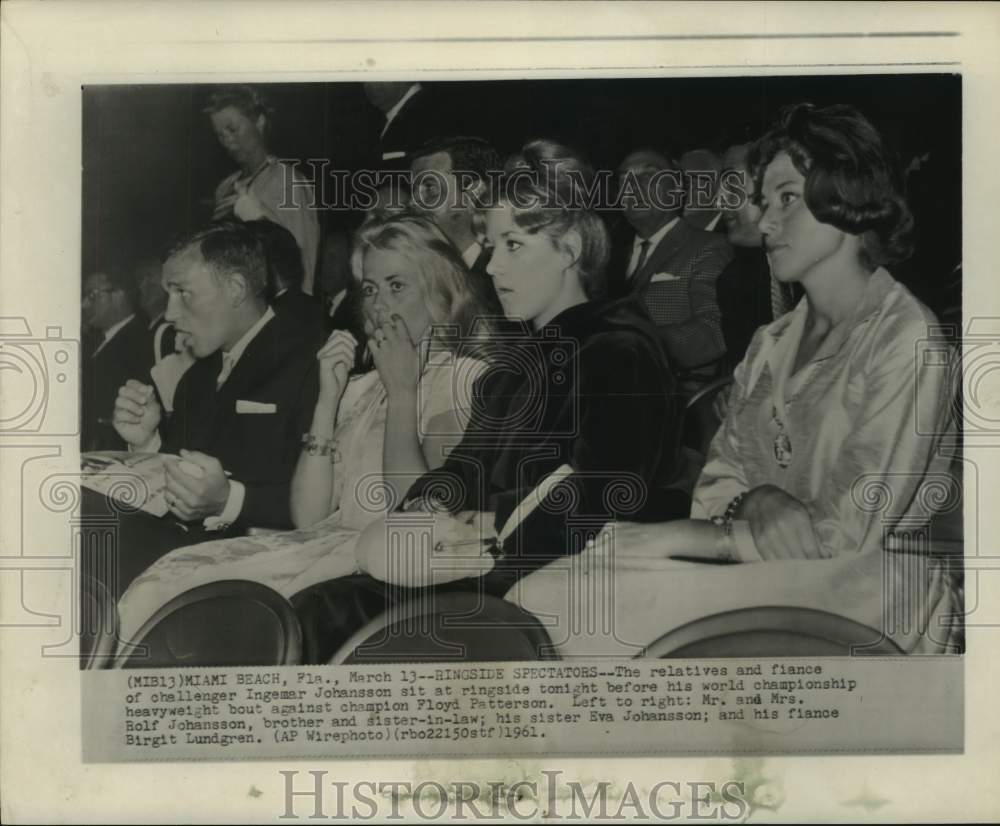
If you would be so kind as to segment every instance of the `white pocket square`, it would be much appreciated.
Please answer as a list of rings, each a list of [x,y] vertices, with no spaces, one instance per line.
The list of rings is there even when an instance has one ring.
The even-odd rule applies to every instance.
[[[680,280],[680,278],[672,273],[664,272],[654,274],[651,278],[651,283],[657,282],[674,281]]]
[[[264,403],[247,400],[236,400],[236,414],[272,414],[277,412],[277,405],[273,403]]]

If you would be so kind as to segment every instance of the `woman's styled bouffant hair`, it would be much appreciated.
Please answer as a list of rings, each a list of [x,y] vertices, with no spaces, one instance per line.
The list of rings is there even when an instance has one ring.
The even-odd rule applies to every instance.
[[[384,218],[372,217],[359,228],[355,236],[351,257],[351,271],[359,285],[362,280],[365,255],[371,250],[394,251],[412,263],[418,275],[423,297],[435,327],[435,335],[442,344],[454,351],[460,344],[484,340],[492,330],[489,311],[479,296],[471,289],[469,272],[464,262],[447,237],[428,219],[412,215],[397,215]]]
[[[275,112],[268,100],[254,87],[246,85],[219,86],[209,97],[203,112],[209,115],[219,112],[226,108],[231,107],[235,108],[251,121],[256,121],[258,116],[264,116],[264,127],[261,134],[265,141],[271,137],[272,125]]]
[[[784,109],[773,128],[753,145],[749,160],[759,194],[765,167],[782,151],[787,152],[795,167],[805,178],[804,196],[806,204],[817,220],[861,238],[865,263],[872,268],[904,261],[912,252],[913,217],[901,193],[899,175],[890,152],[878,131],[857,109],[846,104],[817,108],[810,104],[799,104]]]
[[[577,231],[583,244],[577,266],[583,291],[590,300],[602,297],[606,289],[605,272],[610,254],[609,236],[604,220],[587,205],[587,192],[592,190],[595,175],[593,170],[580,154],[566,146],[547,140],[535,140],[527,144],[505,164],[503,177],[493,184],[485,199],[487,209],[503,204],[511,207],[514,223],[527,233],[545,232],[557,247],[568,232]],[[481,212],[476,223],[481,228],[484,216]]]

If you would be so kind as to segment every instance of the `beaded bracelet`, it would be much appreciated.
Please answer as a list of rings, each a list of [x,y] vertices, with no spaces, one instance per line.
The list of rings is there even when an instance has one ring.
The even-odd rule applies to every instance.
[[[336,448],[336,442],[332,439],[326,439],[320,440],[315,434],[307,433],[302,436],[302,451],[311,456],[327,456],[332,454]]]
[[[733,539],[733,521],[740,506],[747,495],[748,491],[743,491],[732,499],[723,514],[711,517],[710,521],[713,525],[722,528],[721,546],[720,557],[736,561],[738,557]]]
[[[748,494],[748,491],[743,491],[733,498],[729,504],[724,514],[723,518],[730,527],[742,503]]]

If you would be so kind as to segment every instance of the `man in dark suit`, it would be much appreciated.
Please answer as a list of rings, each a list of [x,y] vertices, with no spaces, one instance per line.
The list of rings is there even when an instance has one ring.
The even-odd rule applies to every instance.
[[[134,283],[125,271],[112,267],[92,274],[84,281],[82,307],[84,325],[95,331],[91,351],[85,354],[81,368],[81,449],[85,451],[102,450],[124,450],[127,446],[112,427],[112,416],[118,388],[130,379],[146,381],[153,362],[150,338],[144,319],[137,311],[137,291]]]
[[[693,149],[684,153],[678,161],[684,176],[686,197],[683,218],[689,225],[711,232],[724,234],[724,229],[721,225],[722,212],[718,204],[719,185],[723,168],[722,159],[713,151],[706,149]]]
[[[385,119],[379,136],[377,165],[380,170],[406,170],[411,151],[433,137],[442,134],[440,120],[435,111],[431,93],[419,82],[368,82],[363,84],[364,93],[371,104],[382,113]]]
[[[431,140],[412,152],[410,165],[411,181],[411,209],[433,221],[452,243],[470,270],[474,285],[492,314],[503,315],[491,276],[485,271],[492,254],[483,245],[473,223],[474,216],[490,186],[491,175],[495,177],[501,167],[499,154],[484,138],[457,136]]]
[[[293,316],[275,313],[265,302],[266,266],[262,246],[251,230],[241,223],[226,223],[205,229],[180,245],[164,264],[163,281],[169,295],[166,318],[174,324],[197,360],[178,383],[171,417],[164,418],[152,387],[132,381],[120,389],[115,408],[115,428],[134,450],[180,454],[181,460],[167,459],[166,499],[170,514],[162,520],[146,520],[140,533],[147,545],[138,549],[124,548],[121,580],[128,580],[172,546],[205,540],[212,529],[241,531],[250,526],[290,528],[290,481],[298,458],[302,434],[308,431],[318,389],[314,346]],[[179,535],[174,524],[159,531],[148,523],[174,523],[179,519],[186,529]],[[125,559],[135,552],[142,560]]]
[[[317,349],[321,346],[329,331],[330,321],[318,299],[302,290],[304,271],[302,255],[294,236],[285,227],[264,219],[245,222],[262,243],[267,267],[267,283],[266,296],[277,315],[288,315],[299,323],[307,336],[313,340]]]
[[[689,226],[681,216],[684,204],[682,175],[677,164],[655,150],[640,150],[629,155],[619,168],[620,201],[630,232],[618,246],[609,273],[609,290],[613,296],[631,293],[640,295],[650,315],[658,327],[669,356],[686,378],[685,384],[691,389],[711,377],[725,350],[716,295],[716,280],[733,256],[726,238]]]
[[[167,297],[162,285],[162,260],[154,257],[144,257],[136,261],[132,269],[138,286],[140,305],[147,319],[147,329],[151,337],[153,362],[157,363],[175,352],[176,332],[171,324],[164,319]]]

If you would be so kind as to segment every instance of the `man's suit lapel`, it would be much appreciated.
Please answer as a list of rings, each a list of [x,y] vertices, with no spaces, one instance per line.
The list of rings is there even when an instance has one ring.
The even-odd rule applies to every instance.
[[[691,230],[681,218],[676,225],[670,230],[653,251],[643,266],[642,271],[632,276],[632,293],[638,293],[644,291],[649,284],[653,275],[662,270],[691,237]]]
[[[181,377],[174,396],[174,409],[169,418],[170,423],[167,432],[166,452],[175,452],[182,447],[193,449],[203,449],[208,442],[215,418],[216,400],[215,380],[221,368],[221,354],[216,352],[195,362]]]
[[[90,357],[96,365],[105,364],[114,364],[123,360],[123,355],[127,358],[132,348],[136,345],[137,335],[142,330],[142,322],[139,316],[135,316],[125,325],[102,347],[99,343]]]
[[[213,435],[218,435],[218,431],[228,426],[234,413],[237,400],[248,398],[254,389],[271,375],[281,364],[287,352],[300,344],[300,336],[297,326],[289,326],[282,317],[276,315],[258,333],[249,344],[223,385],[216,391],[213,427]]]

